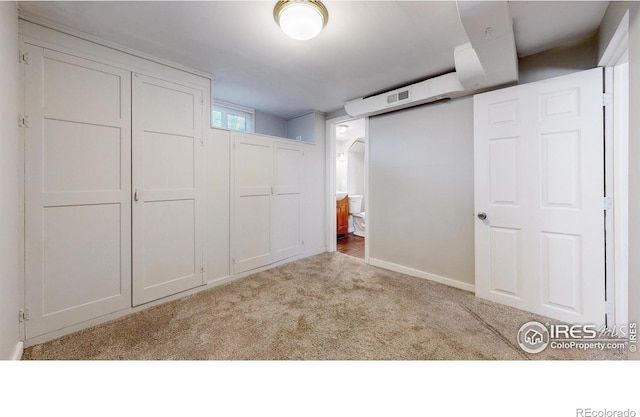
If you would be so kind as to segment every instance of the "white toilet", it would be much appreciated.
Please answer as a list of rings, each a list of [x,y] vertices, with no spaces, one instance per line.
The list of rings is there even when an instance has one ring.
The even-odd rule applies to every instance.
[[[363,195],[349,195],[349,212],[353,219],[354,235],[358,236],[365,237],[365,214],[363,204]]]

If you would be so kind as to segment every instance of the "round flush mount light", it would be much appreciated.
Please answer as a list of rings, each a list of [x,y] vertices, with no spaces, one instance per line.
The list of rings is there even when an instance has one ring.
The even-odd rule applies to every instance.
[[[328,20],[328,13],[326,8],[320,1],[314,0],[284,0],[277,3],[274,9],[274,18],[283,31],[290,37],[297,40],[307,40],[311,39],[319,34],[326,24]]]

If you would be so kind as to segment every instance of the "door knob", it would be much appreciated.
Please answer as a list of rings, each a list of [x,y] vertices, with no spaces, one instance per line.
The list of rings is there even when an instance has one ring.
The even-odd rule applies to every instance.
[[[482,212],[481,212],[479,213],[478,213],[477,217],[479,218],[477,219],[483,220],[487,219],[487,217],[486,213]]]

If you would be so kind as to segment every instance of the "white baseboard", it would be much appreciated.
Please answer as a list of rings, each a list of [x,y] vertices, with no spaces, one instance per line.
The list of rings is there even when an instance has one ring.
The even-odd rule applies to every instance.
[[[221,277],[212,280],[207,283],[207,286],[211,288],[215,287],[234,281],[235,279],[232,275],[229,275]]]
[[[393,263],[370,257],[369,262],[370,265],[412,276],[429,280],[450,286],[467,291],[475,293],[475,285],[470,284],[449,278],[444,277],[422,271]]]
[[[23,354],[24,346],[23,342],[21,341],[17,343],[13,354],[10,359],[11,360],[21,360]]]

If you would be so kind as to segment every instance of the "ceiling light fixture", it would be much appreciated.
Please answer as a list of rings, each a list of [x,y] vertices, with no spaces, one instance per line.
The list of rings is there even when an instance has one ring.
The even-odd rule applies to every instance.
[[[342,124],[337,126],[337,131],[338,135],[343,135],[348,130],[349,126],[347,125]]]
[[[314,0],[285,0],[278,2],[274,8],[274,18],[283,31],[290,37],[297,40],[307,40],[311,39],[319,34],[326,24],[328,20],[328,12],[326,8],[320,1]]]

